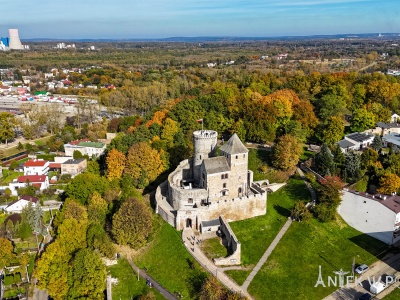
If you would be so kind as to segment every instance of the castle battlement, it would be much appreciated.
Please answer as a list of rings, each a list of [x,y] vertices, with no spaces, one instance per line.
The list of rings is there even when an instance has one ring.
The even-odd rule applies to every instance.
[[[235,133],[221,148],[223,155],[216,156],[217,137],[218,132],[210,130],[201,130],[193,132],[194,152],[193,158],[182,161],[174,171],[170,173],[166,182],[159,186],[156,193],[157,211],[164,219],[179,230],[185,227],[199,228],[201,222],[217,219],[221,216],[231,221],[244,219],[265,214],[267,193],[253,182],[253,172],[248,170],[248,151]]]

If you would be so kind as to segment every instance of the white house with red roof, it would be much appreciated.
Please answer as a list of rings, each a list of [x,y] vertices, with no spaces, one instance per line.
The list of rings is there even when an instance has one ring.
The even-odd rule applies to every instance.
[[[49,161],[48,161],[41,159],[33,159],[26,161],[24,165],[24,175],[47,175],[47,174],[49,170]]]
[[[22,176],[19,176],[17,179],[10,183],[8,187],[9,187],[13,196],[17,196],[18,194],[17,189],[22,188],[26,187],[28,183],[33,186],[38,187],[40,191],[42,191],[48,188],[49,188],[49,179],[47,175],[26,175]]]
[[[9,213],[21,213],[23,208],[27,207],[29,204],[30,202],[34,208],[35,207],[39,201],[39,199],[35,197],[27,195],[26,195],[18,197],[18,200],[11,202],[5,209],[6,212]]]

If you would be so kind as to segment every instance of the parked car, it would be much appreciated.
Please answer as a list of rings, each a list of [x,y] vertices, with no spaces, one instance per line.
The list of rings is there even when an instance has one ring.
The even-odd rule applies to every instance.
[[[360,298],[359,296],[358,300],[370,300],[372,296],[368,293],[363,294]]]
[[[366,272],[369,268],[366,264],[363,264],[359,266],[355,269],[356,274],[357,273],[358,274],[362,274]]]

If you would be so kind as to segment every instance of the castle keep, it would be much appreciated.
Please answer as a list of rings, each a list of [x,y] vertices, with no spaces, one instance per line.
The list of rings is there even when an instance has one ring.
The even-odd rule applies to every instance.
[[[194,155],[191,159],[182,161],[178,167],[169,175],[168,180],[159,186],[156,193],[157,206],[156,211],[170,224],[180,230],[186,227],[191,227],[201,231],[203,226],[209,221],[217,219],[221,216],[231,222],[265,214],[267,193],[253,182],[253,172],[248,169],[248,151],[235,133],[225,144],[220,147],[220,156],[216,156],[217,144],[217,131],[203,130],[193,132],[194,150]]]

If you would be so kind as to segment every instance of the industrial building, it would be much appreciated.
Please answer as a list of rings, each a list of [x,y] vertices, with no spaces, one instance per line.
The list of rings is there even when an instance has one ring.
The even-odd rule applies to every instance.
[[[14,50],[20,50],[29,49],[29,47],[27,46],[23,46],[20,40],[19,35],[18,29],[9,29],[9,37],[1,37],[0,42],[0,49],[1,51]]]

